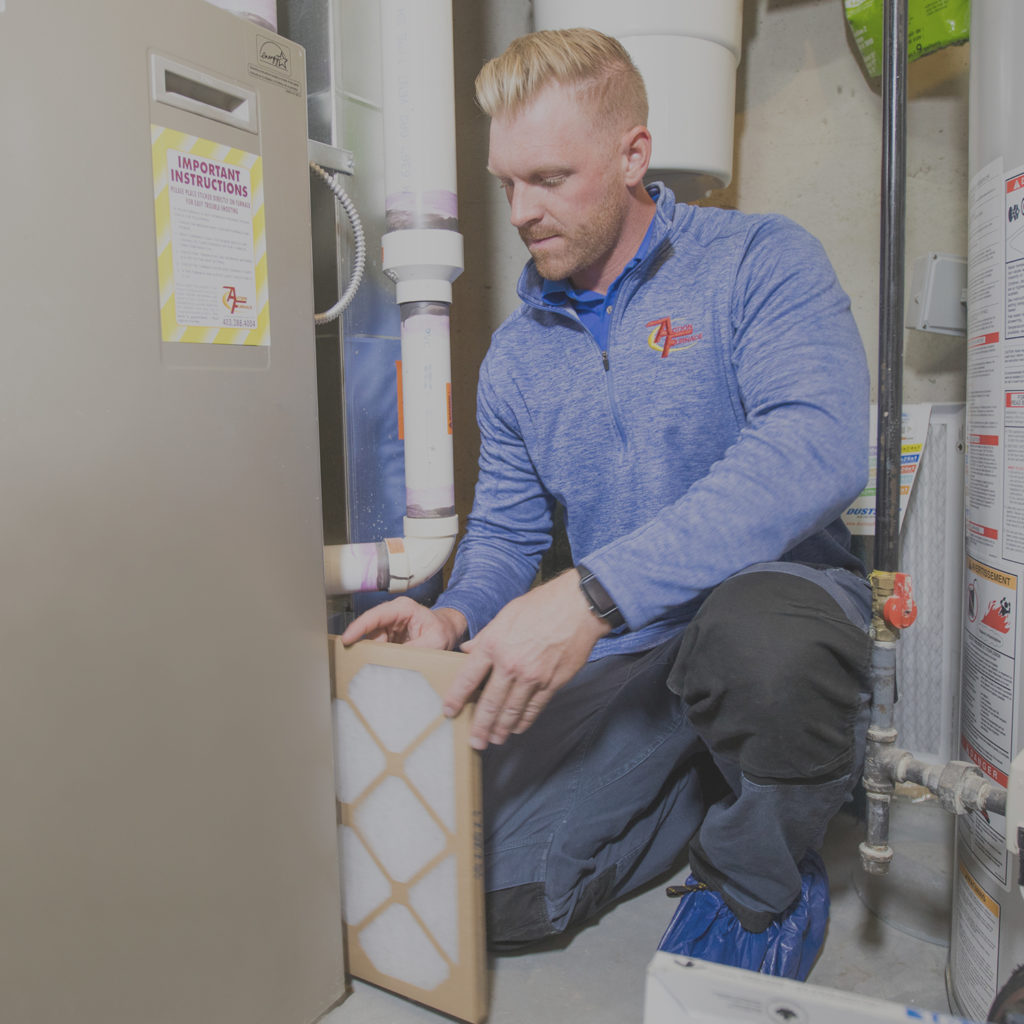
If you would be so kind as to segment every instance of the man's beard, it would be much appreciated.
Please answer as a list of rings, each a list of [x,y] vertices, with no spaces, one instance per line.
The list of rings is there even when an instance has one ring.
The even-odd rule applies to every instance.
[[[539,250],[531,253],[538,273],[545,279],[555,281],[565,279],[598,263],[610,253],[618,239],[622,224],[619,210],[604,208],[598,217],[580,228],[572,238],[557,230],[554,235],[562,244],[554,251]],[[528,229],[520,229],[520,237],[529,250],[530,242],[552,236],[535,226]]]

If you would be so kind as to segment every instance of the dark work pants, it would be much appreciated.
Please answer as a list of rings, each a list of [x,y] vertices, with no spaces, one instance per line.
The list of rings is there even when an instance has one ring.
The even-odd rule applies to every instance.
[[[821,843],[827,823],[845,801],[859,776],[869,715],[868,685],[870,592],[867,582],[845,571],[784,563],[761,563],[720,584],[683,632],[644,653],[612,656],[588,663],[553,699],[531,729],[484,754],[485,858],[489,941],[494,948],[513,948],[560,932],[591,917],[618,898],[682,863],[688,848],[692,872],[719,891],[747,929],[761,930],[792,904],[800,892],[799,858]]]

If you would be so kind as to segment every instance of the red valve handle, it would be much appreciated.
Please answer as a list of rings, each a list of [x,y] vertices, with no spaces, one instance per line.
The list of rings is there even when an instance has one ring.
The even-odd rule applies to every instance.
[[[894,594],[884,603],[883,614],[886,623],[894,628],[901,629],[909,627],[917,618],[917,606],[913,599],[911,578],[907,574],[895,573]]]

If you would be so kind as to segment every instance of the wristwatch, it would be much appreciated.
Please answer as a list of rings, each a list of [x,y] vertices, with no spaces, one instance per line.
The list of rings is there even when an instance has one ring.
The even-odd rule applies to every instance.
[[[596,616],[606,622],[614,630],[626,624],[621,612],[601,583],[589,569],[581,564],[576,566],[580,576],[579,587],[591,610]]]

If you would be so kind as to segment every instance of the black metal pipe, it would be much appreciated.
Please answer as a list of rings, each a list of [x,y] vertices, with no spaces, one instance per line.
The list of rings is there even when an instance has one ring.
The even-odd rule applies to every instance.
[[[899,567],[899,534],[902,409],[903,322],[906,166],[906,134],[907,0],[884,0],[883,128],[879,328],[878,419],[876,477],[876,522],[874,564],[876,571],[895,572]]]

